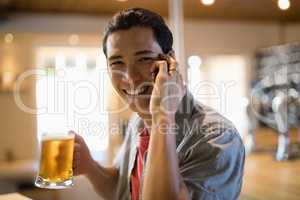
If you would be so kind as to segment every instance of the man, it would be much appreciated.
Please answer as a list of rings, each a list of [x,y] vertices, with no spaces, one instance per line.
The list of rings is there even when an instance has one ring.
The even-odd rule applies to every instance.
[[[148,10],[137,8],[120,11],[113,18],[107,27],[103,41],[103,49],[106,56],[112,83],[117,92],[129,105],[136,114],[131,118],[125,140],[115,160],[113,167],[108,168],[100,165],[93,160],[85,143],[80,136],[76,135],[73,167],[76,175],[81,174],[86,175],[98,193],[106,199],[180,200],[193,199],[197,200],[222,199],[228,200],[237,199],[241,189],[244,163],[244,147],[237,131],[230,122],[211,109],[195,101],[183,83],[172,48],[172,34],[161,16]]]

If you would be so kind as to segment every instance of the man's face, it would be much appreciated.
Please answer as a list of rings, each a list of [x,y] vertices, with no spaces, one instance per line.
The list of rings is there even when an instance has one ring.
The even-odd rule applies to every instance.
[[[149,106],[153,85],[153,76],[152,71],[154,63],[162,52],[161,48],[154,37],[152,29],[141,27],[136,27],[126,30],[120,30],[115,32],[108,36],[107,43],[107,60],[113,86],[119,94],[129,105],[132,110],[141,114],[149,114]]]

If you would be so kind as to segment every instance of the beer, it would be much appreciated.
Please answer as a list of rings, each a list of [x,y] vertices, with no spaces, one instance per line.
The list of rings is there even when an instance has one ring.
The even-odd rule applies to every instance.
[[[49,134],[49,136],[43,136],[41,144],[41,152],[39,172],[36,181],[36,186],[44,188],[53,188],[55,189],[68,187],[73,185],[73,172],[72,168],[73,158],[74,135],[64,135],[66,136],[54,134],[53,135]]]

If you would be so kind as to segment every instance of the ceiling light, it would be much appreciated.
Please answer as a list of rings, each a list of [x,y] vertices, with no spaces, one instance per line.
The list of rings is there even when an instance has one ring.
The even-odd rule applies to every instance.
[[[78,44],[80,40],[78,35],[77,34],[73,34],[69,36],[68,40],[69,44],[73,46],[78,45]]]
[[[285,10],[289,9],[290,5],[290,1],[288,0],[278,0],[278,6],[281,10]]]
[[[4,39],[5,43],[10,44],[8,43],[12,43],[14,38],[13,34],[9,33],[7,33],[6,35],[5,33]]]
[[[13,72],[7,71],[8,72],[4,72],[2,75],[2,84],[3,88],[7,88],[7,89],[12,86],[13,83],[15,78],[15,74]]]
[[[116,0],[119,2],[125,2],[129,0],[127,0]]]
[[[199,56],[195,55],[191,56],[188,58],[188,65],[193,68],[199,68],[201,66],[202,62],[201,58]]]
[[[207,5],[205,6],[209,6],[215,3],[215,0],[201,0],[202,4]]]

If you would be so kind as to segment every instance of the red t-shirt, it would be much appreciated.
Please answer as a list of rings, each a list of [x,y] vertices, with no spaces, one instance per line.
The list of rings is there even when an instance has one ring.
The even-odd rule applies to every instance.
[[[147,152],[150,136],[146,128],[144,128],[140,134],[139,137],[139,142],[137,146],[137,151],[134,168],[133,169],[131,173],[131,194],[132,200],[138,200],[139,198],[139,192],[141,176],[142,176],[143,162],[145,154],[146,150]]]

